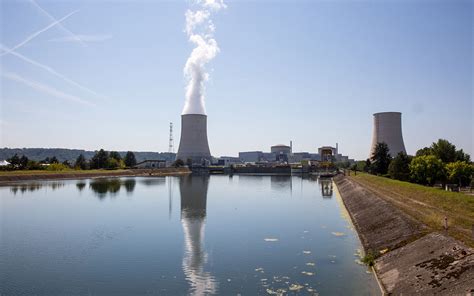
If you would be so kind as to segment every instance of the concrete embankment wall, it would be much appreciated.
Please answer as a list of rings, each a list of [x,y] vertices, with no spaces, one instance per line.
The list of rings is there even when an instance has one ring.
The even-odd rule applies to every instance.
[[[387,293],[395,295],[430,295],[434,294],[447,295],[474,295],[474,250],[456,240],[441,233],[433,232],[426,226],[369,190],[349,178],[342,176],[336,176],[334,180],[357,231],[366,252],[370,250],[379,256],[376,261],[375,268],[379,279]]]

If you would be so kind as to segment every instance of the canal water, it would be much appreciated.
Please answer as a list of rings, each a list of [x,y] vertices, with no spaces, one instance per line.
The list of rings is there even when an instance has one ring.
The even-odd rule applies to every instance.
[[[361,245],[338,195],[330,180],[283,176],[185,176],[181,177],[148,177],[54,181],[37,181],[0,187],[0,295],[222,295],[380,295],[374,276],[357,260]]]

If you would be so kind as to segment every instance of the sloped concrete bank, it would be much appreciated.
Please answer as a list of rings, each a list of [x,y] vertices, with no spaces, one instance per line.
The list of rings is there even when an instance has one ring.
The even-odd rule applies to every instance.
[[[433,232],[426,226],[369,190],[357,183],[344,176],[338,176],[334,179],[344,203],[349,213],[366,252],[371,252],[381,256],[376,259],[375,269],[378,277],[386,293],[396,295],[411,295],[415,294],[428,295],[474,295],[474,250],[466,246],[462,243],[441,233]]]

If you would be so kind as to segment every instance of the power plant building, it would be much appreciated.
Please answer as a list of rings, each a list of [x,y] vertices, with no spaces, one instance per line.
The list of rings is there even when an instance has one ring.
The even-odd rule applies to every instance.
[[[402,135],[401,114],[400,112],[382,112],[373,114],[373,130],[372,143],[370,153],[370,157],[374,154],[375,148],[378,143],[386,143],[389,149],[389,152],[392,157],[394,157],[400,152],[406,153],[405,147]]]
[[[352,162],[355,160],[343,155],[338,152],[338,145],[336,142],[336,147],[328,146],[324,146],[317,149],[319,153],[299,152],[292,153],[292,144],[290,141],[290,146],[282,144],[271,146],[271,152],[253,151],[239,152],[239,159],[244,163],[256,163],[260,162],[279,163],[299,163],[302,161],[319,161],[342,162]]]

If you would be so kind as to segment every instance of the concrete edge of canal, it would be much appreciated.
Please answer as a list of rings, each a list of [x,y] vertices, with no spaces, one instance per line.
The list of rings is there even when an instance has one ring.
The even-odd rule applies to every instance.
[[[343,202],[355,227],[366,253],[371,252],[377,256],[374,268],[375,274],[383,294],[397,295],[428,294],[453,295],[474,295],[474,250],[460,242],[439,232],[434,232],[426,226],[366,188],[344,176],[335,176],[334,180]]]

